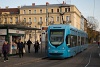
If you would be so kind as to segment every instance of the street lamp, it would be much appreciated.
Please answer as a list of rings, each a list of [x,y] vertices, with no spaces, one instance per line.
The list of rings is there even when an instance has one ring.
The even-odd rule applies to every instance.
[[[41,37],[42,35],[42,26],[43,22],[41,21],[37,23],[39,24],[37,25],[40,25],[41,31]],[[42,40],[41,42],[41,54],[42,52]]]

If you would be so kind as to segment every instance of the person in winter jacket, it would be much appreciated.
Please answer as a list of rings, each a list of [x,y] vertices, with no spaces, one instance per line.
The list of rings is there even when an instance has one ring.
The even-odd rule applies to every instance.
[[[38,51],[40,48],[38,40],[37,40],[34,45],[35,51],[35,53],[38,53]]]
[[[30,38],[27,42],[28,47],[28,51],[30,54],[30,50],[32,42],[31,43]]]
[[[5,63],[8,59],[9,49],[9,45],[7,41],[6,40],[2,46],[2,52],[4,57],[4,61]]]
[[[20,58],[23,57],[23,51],[24,45],[22,41],[20,39],[19,42],[17,44],[17,48],[19,51],[19,56]]]

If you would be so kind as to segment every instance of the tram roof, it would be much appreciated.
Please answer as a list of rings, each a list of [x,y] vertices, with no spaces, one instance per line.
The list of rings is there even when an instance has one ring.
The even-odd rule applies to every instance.
[[[0,29],[8,29],[6,28],[11,29],[15,29],[28,30],[42,30],[38,28],[35,28],[29,27],[22,25],[10,24],[0,24]]]

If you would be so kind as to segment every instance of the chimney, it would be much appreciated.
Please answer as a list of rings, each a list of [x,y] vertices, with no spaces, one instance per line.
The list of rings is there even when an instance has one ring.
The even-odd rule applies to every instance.
[[[65,4],[64,0],[63,3],[64,4]]]
[[[46,5],[49,5],[49,2],[46,2]]]
[[[7,10],[9,6],[6,6],[6,8]]]
[[[20,8],[20,6],[17,7]]]
[[[32,3],[32,6],[35,6],[35,3]]]

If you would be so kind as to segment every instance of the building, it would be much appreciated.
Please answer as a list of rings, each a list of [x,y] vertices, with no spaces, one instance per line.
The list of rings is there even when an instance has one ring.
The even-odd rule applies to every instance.
[[[7,8],[0,8],[0,24],[15,24],[19,22],[20,16],[20,14],[19,16],[20,12],[19,8],[11,8],[5,7]]]
[[[21,39],[23,42],[25,41],[24,38],[25,40],[24,35],[25,35],[27,31],[25,30],[34,30],[35,31],[40,29],[35,28],[27,27],[23,25],[22,24],[21,26],[22,22],[20,22],[20,13],[18,12],[20,12],[19,8],[11,8],[5,7],[7,8],[1,8],[0,11],[0,52],[1,54],[2,44],[3,44],[5,40],[9,42],[10,46],[10,54],[14,54],[16,52],[13,52],[13,49],[17,49],[17,43],[16,45],[13,43],[19,42],[17,41]],[[37,39],[35,38],[34,38],[35,40]]]
[[[84,17],[83,19],[80,11],[79,11],[75,5],[65,4],[64,2],[61,4],[49,4],[47,1],[45,5],[35,5],[35,3],[32,3],[32,5],[26,5],[16,8],[9,8],[7,7],[4,9],[1,8],[0,11],[0,24],[20,24],[30,27],[36,28],[40,28],[42,29],[43,27],[47,27],[48,25],[55,24],[69,24],[79,29],[84,30]],[[35,41],[34,38],[38,38],[36,39],[39,40],[41,39],[41,32],[46,32],[44,31],[35,31],[37,32],[36,36],[34,31],[30,31],[28,30],[24,33],[26,34],[25,37],[26,42],[29,38],[30,39],[34,42]]]
[[[53,24],[69,24],[79,29],[81,29],[81,13],[77,8],[75,5],[65,4],[64,2],[61,4],[50,4],[47,2],[46,1],[46,5],[35,5],[35,3],[31,3],[33,4],[28,6],[29,5],[26,5],[21,7],[20,10],[20,21],[22,21],[31,25],[28,26],[33,27],[40,28],[44,26],[47,26]],[[38,39],[41,37],[39,36],[38,35],[41,35],[40,31],[36,31],[38,32],[37,37],[36,35],[37,39]],[[31,36],[35,35],[33,33],[28,36],[29,35],[26,35],[27,39],[30,35]]]

